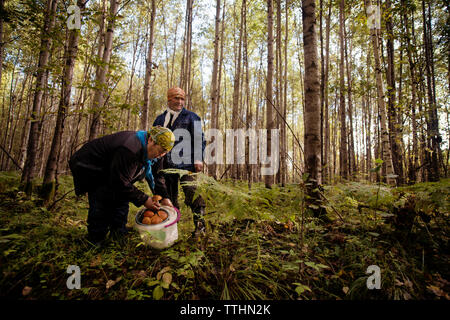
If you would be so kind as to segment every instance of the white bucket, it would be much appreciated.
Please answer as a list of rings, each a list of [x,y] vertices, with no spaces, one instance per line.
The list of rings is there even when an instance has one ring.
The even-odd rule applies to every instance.
[[[147,209],[142,209],[138,211],[135,217],[135,227],[138,231],[144,243],[154,248],[161,249],[169,247],[178,239],[178,234],[177,223],[180,218],[180,212],[175,208],[167,206],[161,206],[161,210],[165,211],[168,215],[168,218],[159,224],[149,225],[141,223],[143,214]]]

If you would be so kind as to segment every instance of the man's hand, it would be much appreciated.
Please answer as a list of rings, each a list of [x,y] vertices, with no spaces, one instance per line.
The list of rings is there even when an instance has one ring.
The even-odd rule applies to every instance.
[[[158,210],[160,209],[160,205],[156,202],[153,202],[151,197],[148,197],[148,198],[144,204],[144,206],[148,209],[152,210],[153,211]]]
[[[173,205],[170,199],[169,198],[165,198],[161,200],[161,205],[163,205],[173,207]]]
[[[202,172],[203,170],[203,163],[199,162],[198,163],[194,163],[195,172]]]

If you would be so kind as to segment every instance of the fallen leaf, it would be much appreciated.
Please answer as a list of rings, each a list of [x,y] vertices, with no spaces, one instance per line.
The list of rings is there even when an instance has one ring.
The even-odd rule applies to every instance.
[[[167,272],[163,274],[162,279],[162,286],[167,289],[168,289],[170,284],[172,281],[172,274]]]
[[[22,291],[22,295],[25,296],[26,296],[31,292],[32,288],[33,287],[25,286]]]
[[[90,265],[91,267],[95,267],[101,264],[102,260],[100,255],[98,255],[91,261]]]
[[[441,288],[431,285],[429,285],[428,287],[427,285],[427,289],[434,293],[435,295],[440,296],[445,296],[445,292],[442,291]]]
[[[398,286],[402,286],[405,284],[397,279],[395,279],[395,285]]]
[[[349,287],[346,286],[342,288],[342,291],[345,293],[343,294],[347,294],[349,290]]]
[[[112,280],[108,280],[106,284],[106,289],[108,289],[112,287],[116,282]]]
[[[120,275],[115,281],[113,280],[108,280],[106,284],[106,289],[109,289],[110,288],[121,280],[122,278]]]

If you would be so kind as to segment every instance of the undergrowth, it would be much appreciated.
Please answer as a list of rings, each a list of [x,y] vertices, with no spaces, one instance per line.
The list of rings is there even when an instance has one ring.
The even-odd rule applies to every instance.
[[[199,192],[207,201],[207,232],[205,237],[195,238],[189,236],[193,230],[192,214],[180,198],[182,217],[178,225],[179,239],[172,247],[160,250],[145,246],[137,232],[122,240],[108,240],[103,248],[94,248],[86,240],[87,197],[77,198],[71,190],[73,186],[71,176],[60,177],[56,200],[50,210],[42,206],[38,196],[28,199],[19,188],[19,176],[14,172],[1,172],[0,177],[0,263],[1,269],[0,294],[3,298],[18,299],[74,299],[107,300],[176,299],[290,300],[300,299],[449,299],[449,244],[448,240],[449,220],[449,180],[393,189],[386,186],[353,182],[325,187],[324,194],[327,200],[324,205],[332,222],[325,225],[315,218],[305,206],[302,188],[298,184],[268,189],[262,184],[254,184],[250,191],[246,182],[218,182],[204,175],[198,175]],[[68,265],[79,265],[81,273],[81,288],[70,290],[66,286]],[[381,271],[381,289],[368,290],[366,283],[369,276],[366,272],[369,265],[378,265]],[[139,209],[130,204],[129,225],[133,225],[134,216]],[[397,220],[409,211],[408,220]],[[139,187],[148,192],[146,185],[142,183]]]

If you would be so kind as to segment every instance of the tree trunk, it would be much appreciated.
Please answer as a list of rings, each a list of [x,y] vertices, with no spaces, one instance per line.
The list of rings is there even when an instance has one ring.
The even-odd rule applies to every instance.
[[[31,195],[33,187],[32,182],[36,173],[35,166],[36,168],[37,151],[39,140],[39,122],[42,99],[43,94],[47,86],[47,70],[52,40],[51,34],[55,25],[56,9],[58,0],[47,0],[45,16],[44,17],[44,24],[41,35],[41,43],[38,67],[36,78],[36,84],[31,116],[31,122],[27,148],[27,156],[22,174],[21,181],[24,185],[24,189],[27,195]]]
[[[339,75],[340,80],[339,91],[339,99],[340,103],[339,106],[340,124],[341,128],[340,133],[340,144],[339,153],[340,171],[340,175],[342,179],[348,179],[348,145],[346,125],[345,91],[344,66],[344,27],[345,19],[344,21],[345,0],[340,0],[339,21],[339,34],[340,52]]]
[[[345,21],[343,24],[344,40],[344,50],[346,70],[347,80],[347,88],[348,106],[349,130],[347,138],[348,148],[348,172],[352,177],[356,174],[357,170],[355,151],[354,133],[353,124],[353,108],[352,85],[352,79],[351,75],[352,69],[352,59],[351,61],[352,53],[352,46],[350,43],[350,60],[348,56],[348,51],[347,40],[348,38],[345,25]],[[344,22],[345,20],[345,12],[344,10]]]
[[[379,42],[377,29],[374,25],[371,30],[371,40],[373,49],[375,65],[376,83],[377,84],[378,100],[377,98],[379,112],[380,130],[383,156],[382,156],[384,163],[386,166],[386,179],[388,184],[392,185],[396,185],[396,178],[392,162],[391,147],[390,148],[389,134],[387,129],[386,120],[386,114],[384,89],[382,76],[381,71],[380,53],[379,46]]]
[[[316,24],[316,15],[315,0],[302,0],[303,39],[304,56],[305,74],[304,78],[305,94],[305,146],[304,150],[305,156],[305,171],[308,175],[307,191],[310,197],[308,202],[316,206],[310,206],[315,215],[321,215],[325,212],[320,206],[321,197],[318,191],[318,185],[321,184],[321,171],[320,124],[320,82],[318,64]]]
[[[141,123],[141,130],[148,130],[149,123],[148,120],[149,98],[150,88],[150,83],[152,74],[153,64],[152,58],[154,42],[154,29],[156,10],[156,0],[152,0],[151,5],[150,32],[148,42],[148,49],[146,63],[146,71],[145,76],[143,93],[144,101],[142,108]]]
[[[110,0],[110,11],[107,28],[106,30],[104,47],[101,65],[97,68],[95,83],[95,92],[93,102],[93,110],[94,110],[89,132],[89,141],[95,139],[99,134],[101,125],[102,109],[104,108],[105,100],[105,92],[107,89],[107,84],[106,77],[109,69],[109,65],[111,56],[115,21],[118,7],[118,0]]]
[[[417,95],[417,83],[415,63],[414,62],[412,56],[411,36],[409,28],[409,24],[407,14],[407,5],[405,4],[405,0],[402,0],[403,20],[403,26],[405,27],[406,47],[407,54],[409,65],[409,69],[411,81],[411,115],[412,137],[412,150],[409,157],[409,165],[408,176],[410,185],[416,183],[417,172],[416,168],[418,165],[418,150],[417,127],[416,113]]]
[[[386,21],[387,43],[387,57],[388,67],[386,79],[387,77],[388,110],[389,136],[392,150],[392,159],[395,173],[398,175],[397,182],[399,185],[403,184],[403,176],[402,157],[400,145],[400,138],[399,129],[400,123],[397,123],[397,109],[395,100],[396,90],[395,76],[394,53],[394,38],[392,22],[392,17],[393,13],[391,9],[391,2],[388,0],[386,3],[387,8]]]
[[[438,158],[440,151],[440,144],[441,139],[439,132],[436,101],[435,98],[434,79],[432,70],[434,62],[433,61],[433,55],[431,31],[431,12],[429,4],[429,17],[427,20],[426,15],[425,0],[422,0],[423,29],[425,49],[426,74],[427,86],[428,108],[428,121],[427,130],[428,150],[430,163],[427,167],[430,181],[439,181],[439,163]]]
[[[68,30],[68,36],[67,43],[65,47],[65,60],[61,90],[61,95],[57,113],[56,124],[48,159],[45,169],[42,188],[42,197],[47,204],[54,196],[56,184],[56,175],[59,156],[61,148],[61,141],[64,130],[64,124],[67,110],[70,106],[70,98],[72,90],[72,83],[75,61],[78,51],[78,42],[80,31],[76,29]],[[81,11],[83,10],[87,0],[79,0],[77,4]]]
[[[3,17],[4,5],[4,0],[0,0],[0,12],[3,14],[0,14],[0,86],[1,88],[2,77],[3,61],[3,57],[4,39],[4,21]]]
[[[215,31],[214,50],[213,67],[212,71],[211,90],[211,117],[210,121],[212,129],[218,129],[218,99],[219,95],[218,84],[219,55],[220,41],[220,11],[221,1],[217,0],[216,3]],[[208,166],[208,173],[217,179],[217,163],[213,163]],[[214,139],[210,142],[213,143]]]
[[[325,168],[322,168],[322,179],[324,183],[326,182],[330,183],[331,172],[330,155],[329,157],[330,149],[330,135],[329,110],[328,87],[329,69],[330,37],[331,13],[332,3],[329,3],[328,13],[326,23],[326,55],[325,62],[324,85],[324,120],[325,124],[324,141],[324,158],[321,162],[325,164]]]
[[[191,94],[189,90],[191,79],[191,58],[192,36],[192,26],[193,0],[187,0],[186,5],[186,12],[185,29],[184,40],[183,57],[181,67],[182,69],[180,79],[180,86],[186,93],[186,98],[185,105],[188,110],[191,106]]]
[[[274,104],[273,99],[273,73],[274,69],[273,62],[274,59],[273,54],[273,0],[267,0],[267,4],[268,14],[267,16],[268,20],[268,30],[267,41],[268,45],[267,48],[268,52],[267,69],[266,92],[266,117],[267,139],[267,155],[271,154],[271,131],[275,126],[274,122],[272,109]],[[273,175],[264,175],[265,188],[271,188],[273,181]]]

